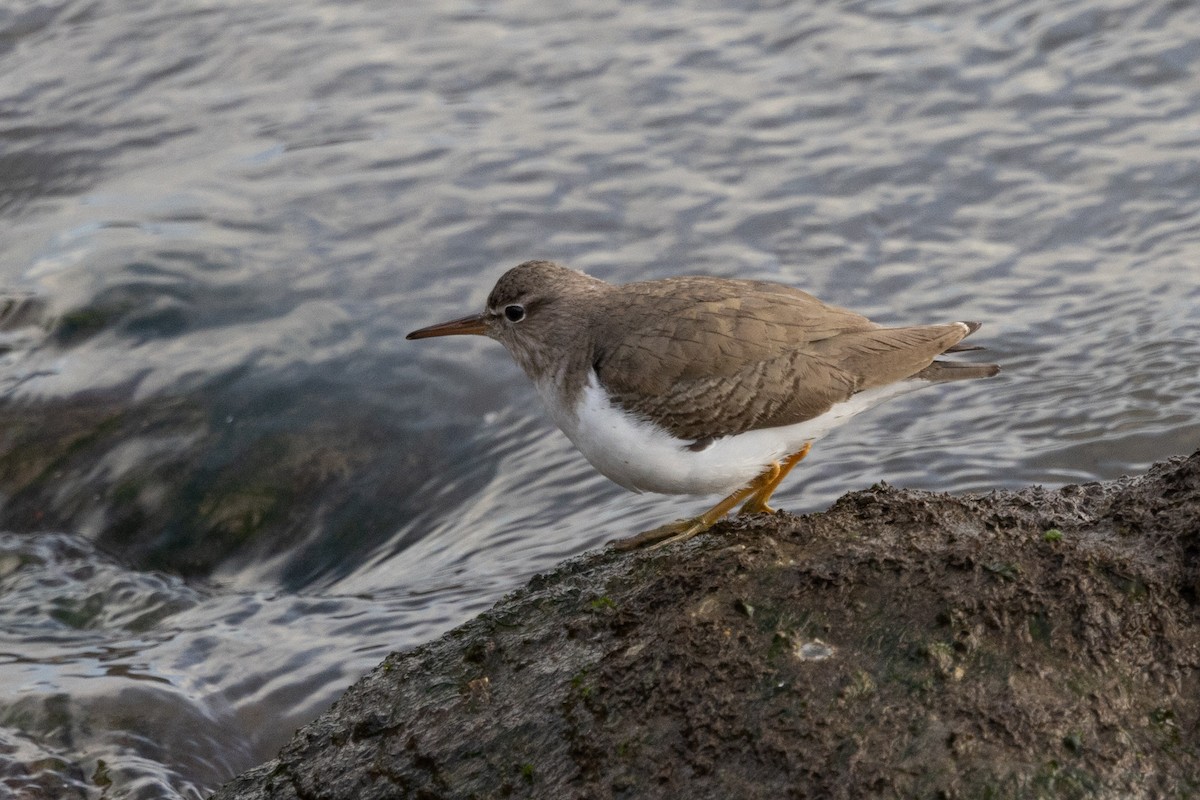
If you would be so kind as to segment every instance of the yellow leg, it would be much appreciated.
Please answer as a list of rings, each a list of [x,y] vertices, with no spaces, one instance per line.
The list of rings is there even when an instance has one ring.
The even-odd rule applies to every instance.
[[[613,541],[609,544],[615,549],[625,551],[648,546],[655,548],[679,541],[684,541],[709,529],[735,506],[750,496],[767,491],[767,496],[777,483],[782,469],[779,464],[773,464],[745,487],[734,492],[698,517],[676,521],[630,537]]]
[[[739,514],[773,513],[773,510],[767,503],[773,492],[792,469],[807,456],[811,448],[811,443],[806,443],[800,450],[784,459],[782,463],[775,465],[778,471],[772,480],[761,488],[748,499],[740,510]]]

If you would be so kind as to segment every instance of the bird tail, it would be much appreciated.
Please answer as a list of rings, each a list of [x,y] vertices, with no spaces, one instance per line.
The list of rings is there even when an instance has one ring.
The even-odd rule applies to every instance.
[[[998,364],[972,364],[941,360],[934,360],[931,364],[920,371],[913,377],[933,382],[942,382],[969,379],[991,377],[1001,372]],[[982,346],[958,343],[942,352],[953,353],[985,350]],[[963,324],[969,328],[967,336],[981,328],[981,323],[964,321]]]
[[[993,364],[969,364],[940,360],[936,360],[912,377],[932,382],[942,382],[969,379],[991,377],[999,373],[1000,369],[999,365]]]

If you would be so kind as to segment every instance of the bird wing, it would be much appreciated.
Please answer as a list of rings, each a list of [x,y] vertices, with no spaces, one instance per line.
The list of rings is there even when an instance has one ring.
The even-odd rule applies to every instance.
[[[679,439],[700,440],[801,422],[816,417],[860,390],[914,376],[970,331],[960,323],[886,329],[853,312],[824,304],[807,293],[779,284],[706,278],[689,278],[627,285],[613,297],[615,302],[595,316],[593,365],[601,383],[617,406],[657,422]]]

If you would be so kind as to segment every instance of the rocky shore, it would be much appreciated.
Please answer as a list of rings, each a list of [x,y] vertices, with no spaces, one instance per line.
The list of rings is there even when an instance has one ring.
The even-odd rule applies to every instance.
[[[596,552],[573,560],[503,599],[491,611],[414,651],[394,654],[350,689],[331,710],[301,730],[274,760],[237,777],[214,795],[221,800],[533,797],[537,798],[1182,797],[1200,794],[1200,458],[1200,453],[1158,464],[1143,476],[1110,482],[962,497],[877,486],[845,496],[824,513],[798,517],[783,513],[731,520],[691,542],[647,553]]]

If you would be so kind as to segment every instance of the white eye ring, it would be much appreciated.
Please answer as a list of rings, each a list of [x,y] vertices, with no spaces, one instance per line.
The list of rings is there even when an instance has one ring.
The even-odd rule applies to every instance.
[[[504,309],[504,315],[509,321],[514,323],[519,322],[524,319],[526,313],[524,307],[519,304],[509,304]]]

